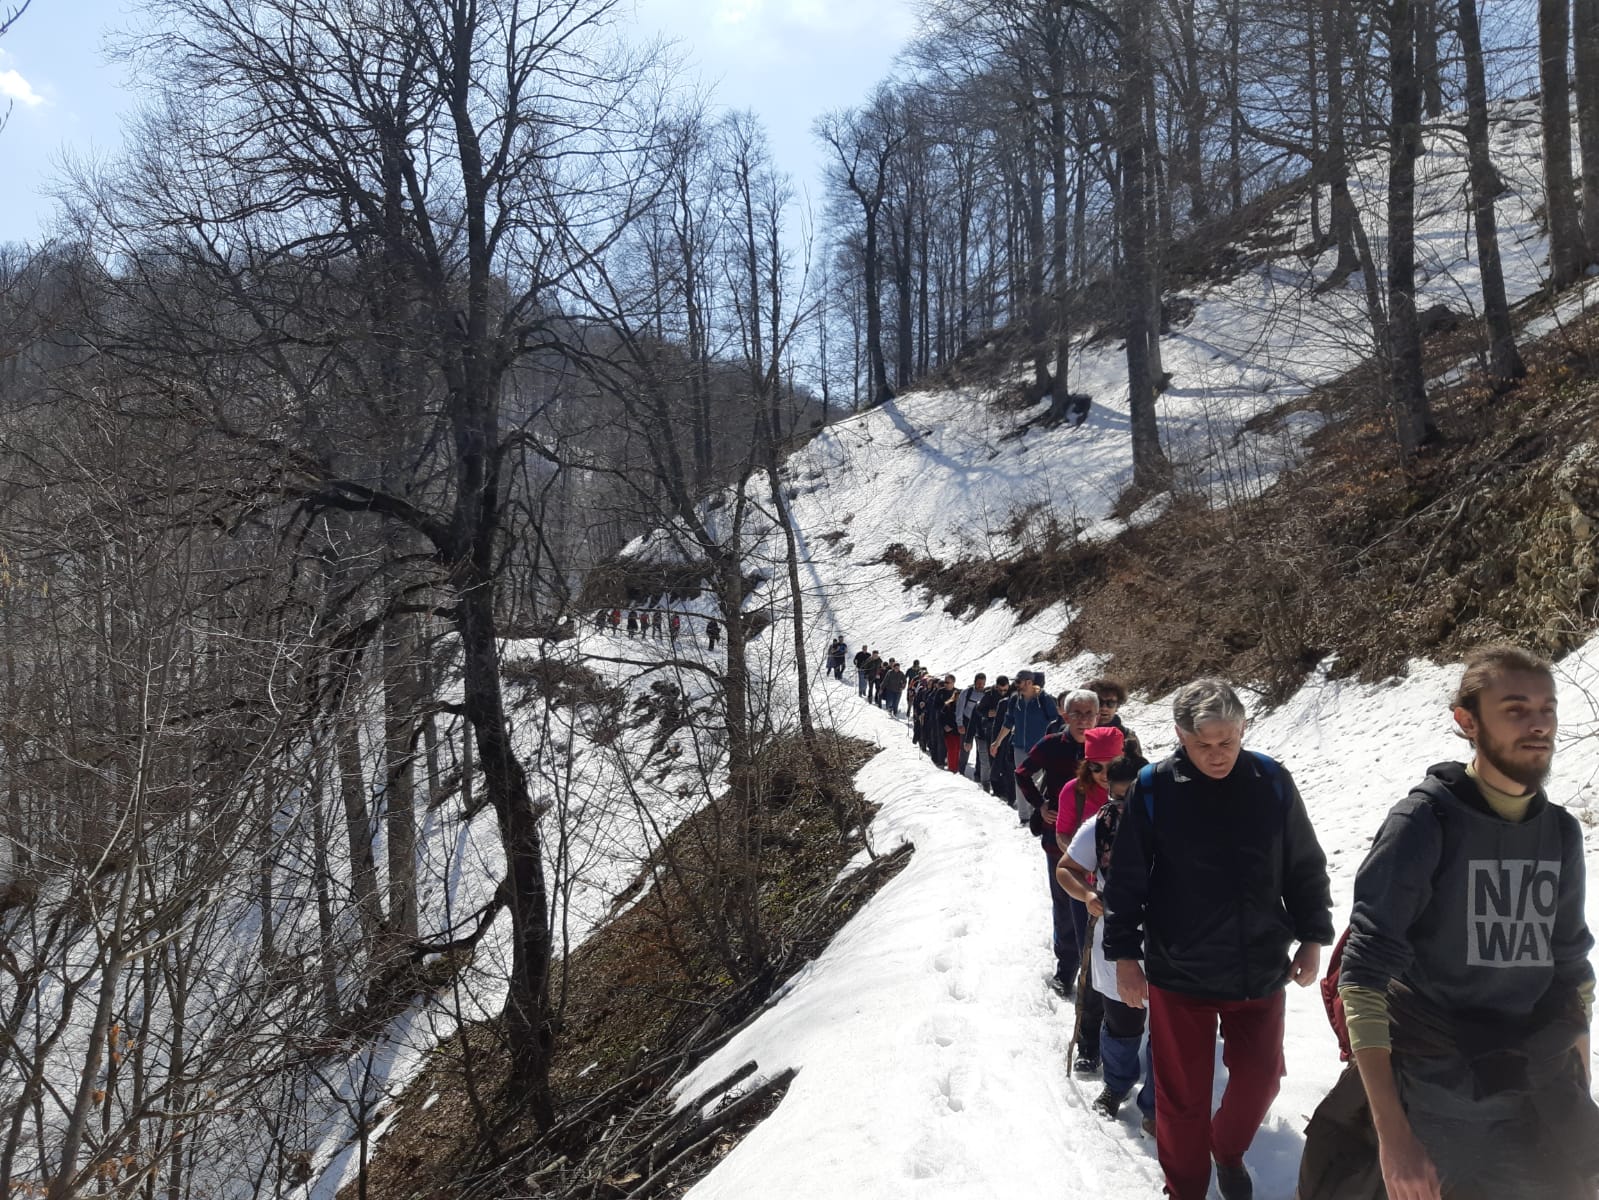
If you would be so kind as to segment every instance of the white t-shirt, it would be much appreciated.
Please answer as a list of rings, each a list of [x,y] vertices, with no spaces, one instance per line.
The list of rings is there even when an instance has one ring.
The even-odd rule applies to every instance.
[[[1102,941],[1103,920],[1094,922],[1091,952],[1091,978],[1094,988],[1103,996],[1118,999],[1115,968],[1104,956]],[[1067,855],[1073,862],[1091,875],[1097,871],[1098,859],[1095,830],[1096,816],[1085,820],[1068,845]]]

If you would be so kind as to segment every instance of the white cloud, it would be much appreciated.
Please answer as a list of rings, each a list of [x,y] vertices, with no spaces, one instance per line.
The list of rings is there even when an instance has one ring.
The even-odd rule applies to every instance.
[[[0,98],[18,103],[30,108],[44,104],[44,98],[37,93],[26,79],[15,69],[0,70]]]

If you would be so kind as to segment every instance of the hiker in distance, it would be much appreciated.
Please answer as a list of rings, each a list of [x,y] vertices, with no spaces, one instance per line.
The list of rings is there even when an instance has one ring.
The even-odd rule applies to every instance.
[[[1451,711],[1458,732],[1473,748],[1472,762],[1438,764],[1390,811],[1356,877],[1352,919],[1336,977],[1354,1063],[1312,1118],[1301,1168],[1301,1189],[1308,1199],[1387,1196],[1394,1200],[1559,1200],[1594,1196],[1599,1164],[1599,1114],[1590,1095],[1590,1025],[1595,979],[1589,956],[1594,943],[1584,913],[1585,863],[1582,825],[1544,793],[1559,720],[1551,664],[1516,646],[1491,646],[1469,655]],[[1376,1163],[1351,1154],[1361,1132],[1376,1134]]]
[[[1141,770],[1115,835],[1104,898],[1104,954],[1115,965],[1118,999],[1130,1008],[1147,1007],[1156,1082],[1156,1146],[1168,1193],[1175,1200],[1205,1200],[1214,1164],[1222,1200],[1251,1200],[1253,1183],[1243,1160],[1281,1083],[1286,982],[1309,986],[1317,980],[1321,946],[1333,942],[1327,862],[1288,770],[1264,755],[1242,751],[1246,712],[1234,689],[1219,679],[1202,679],[1179,690],[1173,704],[1179,751],[1157,765]],[[1220,1106],[1212,1116],[1215,1041],[1219,1021],[1229,1079]]]

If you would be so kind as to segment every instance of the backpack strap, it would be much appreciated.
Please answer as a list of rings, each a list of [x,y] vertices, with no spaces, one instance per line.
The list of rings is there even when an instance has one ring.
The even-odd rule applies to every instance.
[[[1137,783],[1145,805],[1146,814],[1152,825],[1154,820],[1155,810],[1155,779],[1156,773],[1155,764],[1150,763],[1141,768],[1138,777]]]

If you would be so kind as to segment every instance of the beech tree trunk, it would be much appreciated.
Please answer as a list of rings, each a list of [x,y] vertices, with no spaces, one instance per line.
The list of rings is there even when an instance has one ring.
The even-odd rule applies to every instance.
[[[1525,375],[1525,369],[1517,349],[1507,301],[1497,231],[1494,200],[1501,183],[1490,158],[1489,125],[1485,72],[1482,59],[1476,0],[1459,0],[1459,34],[1466,73],[1467,129],[1470,181],[1485,318],[1490,340],[1489,374],[1500,387]]]
[[[1587,263],[1599,261],[1599,0],[1573,0],[1572,17],[1575,52],[1575,90],[1577,102],[1582,189],[1581,226]]]
[[[1420,150],[1421,94],[1414,61],[1415,23],[1416,15],[1413,0],[1393,0],[1390,9],[1391,62],[1390,77],[1392,110],[1388,200],[1389,218],[1389,279],[1390,395],[1401,453],[1408,461],[1434,433],[1425,390],[1420,334],[1415,301],[1415,162]]]
[[[1122,5],[1121,76],[1117,110],[1117,130],[1121,161],[1121,208],[1124,298],[1127,324],[1126,349],[1129,385],[1129,406],[1134,468],[1134,487],[1154,493],[1169,484],[1170,465],[1160,445],[1150,353],[1151,334],[1149,297],[1152,285],[1148,241],[1148,202],[1145,160],[1146,131],[1144,117],[1145,78],[1148,67],[1144,44],[1144,0],[1125,0]]]
[[[1544,175],[1549,243],[1550,286],[1562,288],[1579,278],[1582,263],[1581,236],[1574,193],[1571,145],[1570,86],[1567,58],[1570,40],[1569,0],[1539,0],[1538,11],[1540,59],[1540,108],[1543,142]]]

